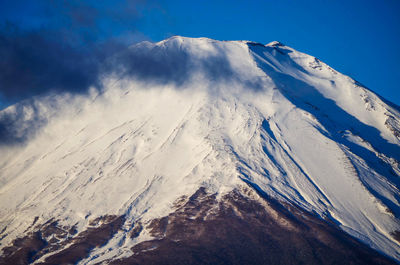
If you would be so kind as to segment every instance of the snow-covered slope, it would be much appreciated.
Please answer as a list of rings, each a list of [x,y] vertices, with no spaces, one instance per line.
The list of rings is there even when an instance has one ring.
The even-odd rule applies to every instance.
[[[142,223],[168,215],[179,198],[193,194],[201,187],[218,194],[217,199],[246,183],[250,183],[278,201],[295,205],[324,219],[332,221],[346,232],[375,249],[395,259],[400,260],[399,232],[400,140],[400,113],[398,109],[352,79],[336,71],[317,59],[276,42],[265,45],[244,41],[217,41],[205,38],[197,39],[174,37],[158,43],[139,43],[110,61],[115,67],[114,74],[104,78],[105,89],[100,93],[94,90],[87,95],[49,95],[16,104],[0,112],[0,119],[9,123],[0,149],[0,227],[1,249],[33,229],[33,224],[42,224],[53,218],[65,226],[76,226],[77,231],[84,231],[94,218],[107,215],[125,216],[123,227],[104,246],[94,249],[82,264],[131,255],[130,247],[153,237],[145,231],[135,238],[126,237],[126,231],[139,219]]]

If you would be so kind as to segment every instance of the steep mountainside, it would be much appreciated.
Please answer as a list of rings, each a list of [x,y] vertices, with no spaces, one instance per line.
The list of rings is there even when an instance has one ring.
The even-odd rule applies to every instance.
[[[392,264],[400,261],[400,164],[400,112],[398,107],[384,100],[349,77],[337,72],[316,58],[297,51],[278,42],[266,45],[245,41],[221,41],[174,37],[158,43],[142,42],[108,60],[107,66],[114,69],[112,75],[104,77],[104,89],[100,92],[94,89],[86,95],[46,95],[21,102],[0,112],[0,205],[0,263],[9,264],[41,263],[50,264],[173,264],[355,264]]]

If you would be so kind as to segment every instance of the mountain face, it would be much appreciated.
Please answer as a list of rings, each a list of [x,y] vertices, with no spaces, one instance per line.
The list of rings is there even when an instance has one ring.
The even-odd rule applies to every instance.
[[[0,112],[0,264],[315,264],[396,264],[400,259],[400,109],[372,92],[351,78],[336,71],[316,58],[297,51],[278,42],[265,45],[246,41],[221,41],[174,37],[158,43],[142,42],[108,60],[105,66],[113,69],[112,74],[104,77],[104,89],[100,91],[93,89],[87,95],[51,94],[23,101]]]

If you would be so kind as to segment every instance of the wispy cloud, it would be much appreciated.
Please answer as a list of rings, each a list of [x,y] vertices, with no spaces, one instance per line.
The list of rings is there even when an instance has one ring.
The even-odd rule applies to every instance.
[[[36,20],[31,18],[32,24],[15,20],[0,21],[0,91],[1,97],[12,102],[32,96],[52,91],[85,92],[91,86],[100,87],[99,79],[101,74],[100,67],[106,58],[120,50],[126,48],[128,42],[135,38],[128,40],[120,36],[136,36],[140,39],[146,38],[136,31],[136,23],[142,16],[138,9],[151,8],[153,1],[132,0],[128,1],[73,1],[62,0],[50,1],[43,0],[38,2],[34,15],[40,13]],[[16,5],[20,4],[24,1],[16,1]],[[12,3],[4,3],[1,5],[12,5]]]
[[[20,143],[25,141],[41,127],[47,123],[49,116],[57,112],[58,107],[56,102],[46,101],[45,105],[30,97],[38,95],[65,93],[82,94],[88,92],[90,88],[101,89],[101,78],[107,71],[111,71],[111,67],[105,61],[113,55],[126,49],[133,42],[148,38],[138,31],[136,25],[149,9],[159,8],[155,0],[94,1],[62,0],[39,0],[34,2],[26,0],[15,0],[13,1],[1,1],[0,7],[0,41],[0,106],[5,106],[23,100],[25,100],[0,114],[0,145],[6,145]]]
[[[240,78],[230,64],[226,51],[222,49],[213,53],[205,53],[198,59],[189,50],[181,47],[179,41],[170,47],[151,45],[144,43],[133,48],[129,48],[132,38],[128,40],[122,36],[134,36],[134,38],[145,39],[136,29],[136,25],[144,15],[146,9],[159,8],[156,2],[139,0],[127,1],[92,1],[40,0],[40,15],[35,24],[30,26],[20,21],[4,21],[0,28],[0,97],[11,102],[23,101],[0,113],[0,145],[10,145],[23,143],[45,125],[52,116],[61,111],[61,105],[77,106],[74,102],[56,101],[54,95],[63,94],[84,94],[93,89],[102,90],[103,78],[109,76],[119,79],[134,79],[149,84],[171,84],[179,88],[186,87],[185,83],[190,82],[194,73],[201,73],[208,82],[230,80],[234,80]],[[248,85],[258,90],[256,81]],[[31,97],[42,94],[41,99]],[[16,0],[18,4],[24,1]]]

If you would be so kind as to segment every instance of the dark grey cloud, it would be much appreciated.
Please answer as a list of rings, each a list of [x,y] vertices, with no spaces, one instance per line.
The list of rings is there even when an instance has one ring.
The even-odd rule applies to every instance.
[[[122,51],[111,58],[104,64],[103,72],[108,73],[112,73],[121,78],[135,78],[144,81],[159,83],[171,83],[182,84],[188,77],[193,67],[190,56],[186,51],[177,49],[166,50],[166,49],[159,47],[150,47],[145,45],[144,47],[134,47],[130,49]]]
[[[100,76],[112,75],[117,78],[126,79],[131,78],[149,83],[162,84],[174,84],[178,89],[186,87],[185,83],[191,81],[192,74],[201,72],[207,80],[216,82],[228,80],[237,80],[241,77],[236,74],[229,61],[226,53],[222,50],[214,54],[198,59],[185,48],[140,44],[131,48],[123,48],[113,53],[100,64],[96,61],[81,59],[79,51],[68,52],[69,58],[65,58],[59,65],[64,71],[56,70],[53,76],[41,77],[36,81],[34,76],[29,82],[39,84],[45,80],[52,80],[52,84],[43,83],[41,89],[48,92],[54,89],[54,84],[59,84],[58,91],[78,92],[87,90],[88,85],[100,84]],[[0,145],[11,145],[23,143],[35,134],[42,126],[46,124],[49,117],[55,113],[59,107],[55,101],[52,107],[52,95],[45,100],[46,109],[36,107],[37,102],[33,99],[27,99],[15,105],[11,111],[0,113]],[[92,67],[92,73],[86,73],[77,81],[73,77],[71,81],[66,80],[74,75],[78,77],[79,73],[74,73],[75,60],[79,61],[79,69],[86,67]],[[43,57],[37,58],[39,64],[53,60],[54,54],[50,54],[44,61]],[[25,78],[32,78],[26,72]],[[29,113],[27,120],[26,115],[27,109]],[[116,49],[115,44],[111,49]],[[40,69],[47,67],[43,65]],[[44,52],[45,48],[39,52]]]
[[[131,36],[136,34],[135,28],[138,21],[144,17],[143,10],[160,7],[155,0],[132,0],[114,1],[108,0],[100,1],[90,0],[86,1],[72,0],[39,0],[33,4],[29,1],[15,0],[15,5],[19,8],[30,5],[39,10],[28,20],[37,26],[28,27],[27,22],[23,23],[16,21],[0,21],[0,98],[13,102],[50,92],[62,92],[85,93],[91,87],[101,88],[101,78],[109,73],[117,74],[123,77],[133,76],[142,79],[151,79],[160,82],[174,82],[180,85],[187,77],[193,68],[194,64],[184,50],[174,49],[166,51],[158,47],[146,51],[128,49],[127,40],[122,36]],[[223,56],[215,56],[199,62],[211,80],[232,75],[229,64]]]
[[[11,102],[52,91],[85,92],[91,86],[99,87],[100,68],[105,58],[122,49],[127,47],[127,40],[123,36],[132,36],[136,34],[135,28],[137,22],[142,16],[137,8],[146,5],[151,5],[154,1],[131,0],[117,1],[40,0],[33,4],[28,1],[16,0],[15,9],[24,9],[24,4],[34,10],[39,10],[23,23],[18,20],[0,21],[0,97]],[[8,2],[0,5],[5,7],[14,3]]]
[[[12,111],[8,111],[0,113],[0,147],[6,145],[12,145],[19,144],[24,142],[30,137],[41,127],[47,123],[47,117],[43,115],[44,113],[38,109],[38,106],[31,100],[27,100],[22,104],[18,104],[14,106]],[[27,111],[31,113],[30,117],[27,120]]]
[[[170,43],[167,46],[147,45],[146,44],[133,47],[117,54],[111,58],[102,66],[106,68],[101,71],[104,73],[112,73],[121,78],[133,78],[144,81],[161,84],[172,83],[178,88],[183,88],[185,83],[190,82],[191,78],[194,73],[202,73],[207,80],[217,82],[227,80],[239,80],[240,78],[232,67],[225,50],[221,49],[217,52],[198,57],[189,51],[185,45],[179,46]]]
[[[98,84],[99,65],[104,53],[97,53],[96,47],[75,47],[66,42],[62,42],[59,35],[48,30],[34,31],[24,31],[13,25],[6,25],[0,31],[0,70],[0,91],[6,99],[17,100],[50,91],[65,91],[78,92],[85,91],[88,87]]]
[[[3,105],[22,101],[15,106],[15,110],[1,113],[0,118],[0,144],[13,144],[23,142],[47,122],[47,118],[42,111],[35,106],[32,96],[64,92],[77,93],[86,93],[91,86],[101,90],[100,78],[111,68],[104,67],[105,60],[113,55],[126,49],[130,40],[122,37],[126,35],[131,36],[136,34],[135,26],[141,15],[137,10],[144,5],[152,5],[154,1],[131,0],[117,1],[39,0],[34,2],[21,0],[16,0],[12,2],[5,1],[0,3],[0,13],[5,19],[0,21],[0,97]],[[2,13],[1,9],[11,12],[15,12],[14,16]],[[31,112],[28,120],[24,115],[27,109]],[[27,16],[21,19],[17,18],[20,12]]]

